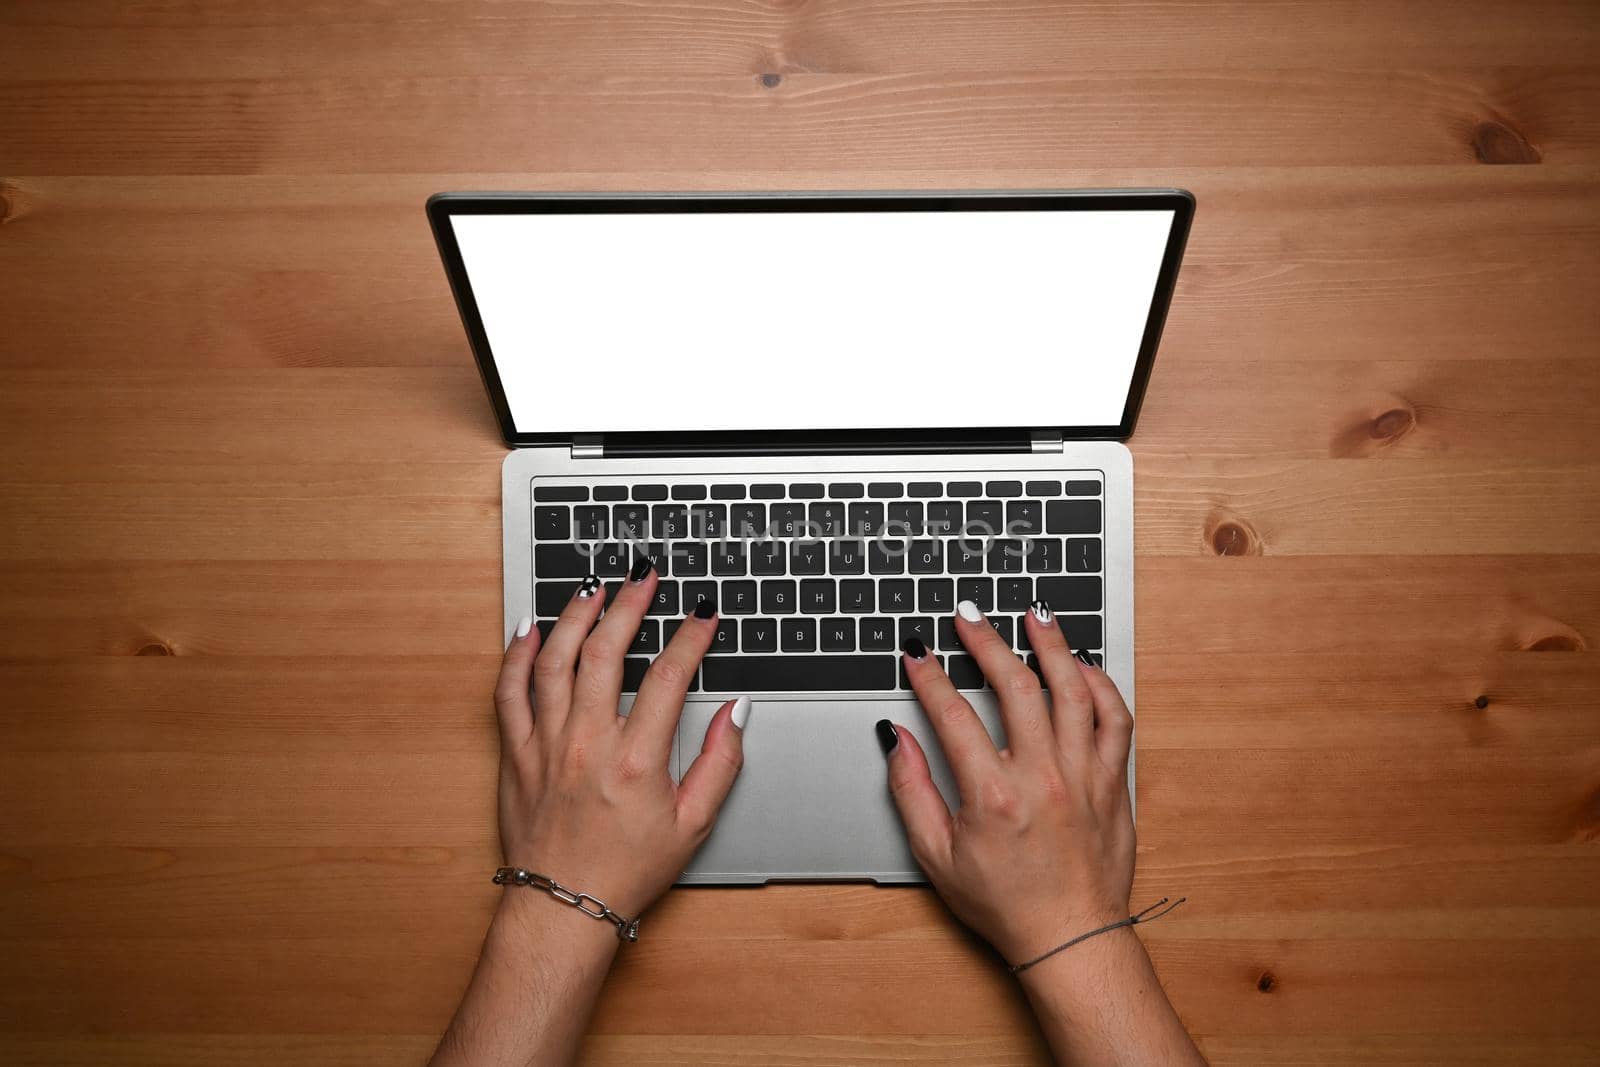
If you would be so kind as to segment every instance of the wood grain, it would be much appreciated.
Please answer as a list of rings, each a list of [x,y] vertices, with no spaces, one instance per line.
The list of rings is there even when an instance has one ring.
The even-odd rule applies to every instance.
[[[520,0],[14,2],[0,9],[0,916],[0,1062],[24,1064],[420,1064],[456,1001],[492,906],[494,733],[487,698],[500,640],[498,440],[420,212],[427,194],[447,188],[618,189],[1189,187],[1201,202],[1184,272],[1136,438],[1140,899],[1183,891],[1191,903],[1144,935],[1175,1003],[1214,1063],[1595,1063],[1600,1050],[1600,752],[1600,9],[1581,0],[1098,4],[1041,0],[631,4]],[[673,891],[649,915],[651,934],[614,972],[584,1051],[586,1064],[1033,1064],[1046,1054],[1016,990],[928,891],[840,885]]]

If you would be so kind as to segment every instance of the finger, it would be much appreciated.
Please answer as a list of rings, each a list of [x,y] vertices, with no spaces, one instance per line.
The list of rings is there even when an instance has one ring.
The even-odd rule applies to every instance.
[[[725,702],[712,717],[703,739],[702,748],[685,773],[679,786],[677,801],[678,822],[697,840],[703,839],[709,832],[743,765],[742,736],[753,705],[748,695]]]
[[[952,839],[952,817],[948,807],[932,780],[925,753],[910,730],[880,719],[875,727],[888,765],[889,788],[903,823],[914,856],[926,871],[930,866],[942,869],[949,863]]]
[[[539,709],[534,722],[535,729],[542,737],[553,738],[564,726],[570,706],[576,667],[582,645],[600,615],[605,599],[604,585],[597,575],[591,574],[580,583],[559,616],[533,664],[534,705]]]
[[[1061,629],[1047,603],[1036,599],[1024,617],[1024,624],[1047,688],[1053,713],[1055,741],[1063,757],[1082,767],[1094,750],[1094,707],[1092,695]]]
[[[533,733],[533,710],[530,692],[532,667],[540,646],[540,637],[530,617],[523,617],[518,623],[505,653],[494,696],[502,749],[508,752],[520,748]]]
[[[937,736],[964,800],[972,799],[980,782],[999,768],[999,758],[992,740],[969,702],[959,694],[947,675],[920,640],[912,638],[905,643],[902,660],[908,679]]]
[[[646,672],[638,695],[629,712],[625,733],[636,751],[656,762],[664,762],[670,753],[673,736],[681,716],[688,688],[713,639],[717,626],[715,604],[706,599],[698,603],[678,627],[674,635]]]
[[[1052,735],[1047,706],[1039,680],[1014,653],[1008,643],[999,636],[973,600],[963,600],[957,606],[956,631],[963,644],[972,655],[998,699],[1007,737],[1007,745],[1015,754],[1026,757],[1036,757],[1048,752]]]
[[[579,657],[569,725],[584,724],[590,727],[617,726],[624,656],[635,638],[654,595],[657,579],[653,560],[639,551],[634,566],[602,617],[584,641]]]
[[[1106,672],[1090,662],[1076,660],[1078,671],[1093,696],[1095,719],[1095,748],[1102,764],[1114,772],[1125,782],[1128,758],[1134,730],[1134,719],[1115,684]]]

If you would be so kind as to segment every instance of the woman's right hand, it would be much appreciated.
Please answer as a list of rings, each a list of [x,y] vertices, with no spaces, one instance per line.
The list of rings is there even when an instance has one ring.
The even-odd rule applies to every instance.
[[[1034,958],[1074,936],[1128,917],[1136,843],[1126,770],[1134,719],[1106,672],[1074,656],[1047,605],[1037,602],[1023,618],[1046,685],[1011,650],[972,602],[963,602],[956,613],[955,628],[998,698],[1008,745],[998,751],[974,710],[919,641],[908,642],[904,658],[906,673],[938,736],[960,792],[961,807],[953,816],[931,779],[925,754],[911,730],[882,721],[877,727],[888,759],[890,787],[915,857],[954,914],[981,935],[1013,966]]]

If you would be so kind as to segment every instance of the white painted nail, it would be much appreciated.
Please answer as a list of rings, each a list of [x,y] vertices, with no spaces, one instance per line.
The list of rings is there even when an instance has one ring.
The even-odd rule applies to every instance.
[[[961,600],[957,606],[957,612],[964,620],[974,623],[982,621],[982,615],[977,605],[972,600]]]
[[[516,638],[521,639],[527,637],[531,630],[533,621],[531,617],[523,616],[519,621],[516,627],[515,634]]]
[[[742,731],[745,727],[752,707],[752,700],[747,696],[740,696],[735,702],[731,711],[731,719],[734,726]]]

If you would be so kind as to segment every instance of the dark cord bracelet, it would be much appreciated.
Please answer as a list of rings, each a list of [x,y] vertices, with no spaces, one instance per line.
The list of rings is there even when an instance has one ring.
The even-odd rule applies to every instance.
[[[1164,916],[1186,901],[1186,897],[1181,897],[1169,904],[1169,898],[1164,897],[1155,904],[1137,914],[1077,936],[1031,960],[1008,967],[1012,974],[1018,974],[1059,953],[1092,937],[1123,927],[1131,927],[1143,922],[1149,922]]]
[[[547,877],[522,868],[502,867],[497,870],[492,879],[497,886],[523,886],[544,891],[558,900],[577,908],[592,918],[608,921],[615,926],[618,940],[630,943],[638,941],[639,919],[627,920],[613,912],[603,901],[586,893],[574,892]]]

